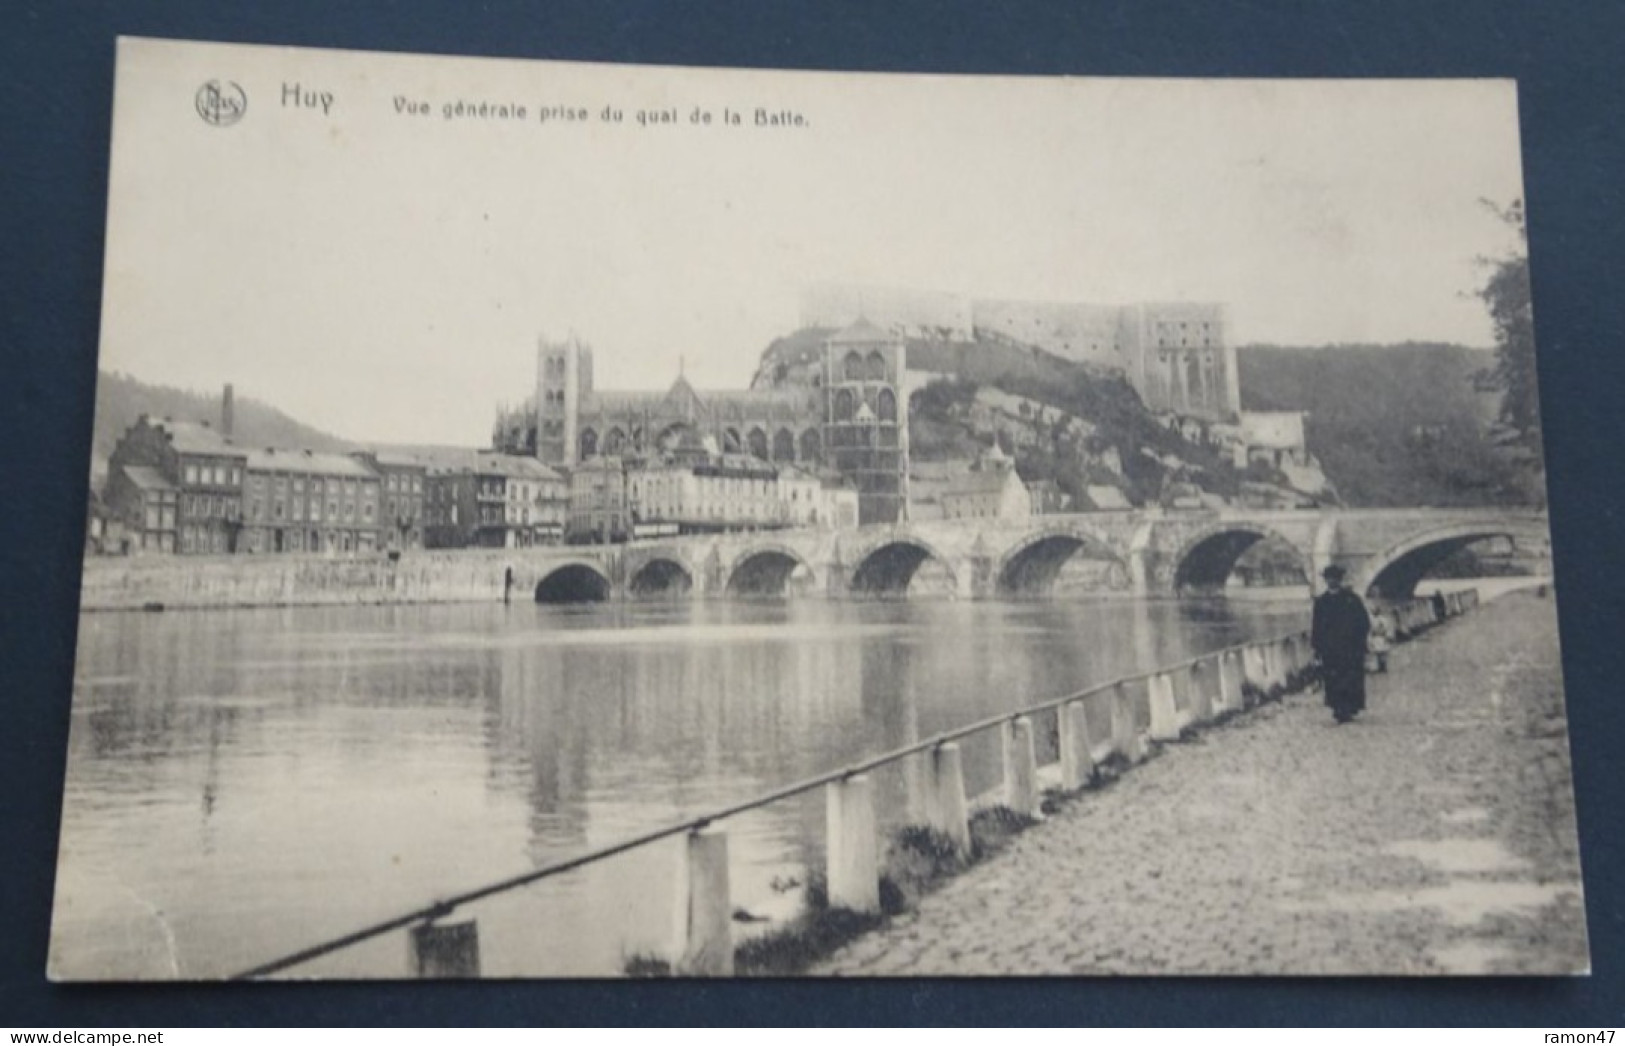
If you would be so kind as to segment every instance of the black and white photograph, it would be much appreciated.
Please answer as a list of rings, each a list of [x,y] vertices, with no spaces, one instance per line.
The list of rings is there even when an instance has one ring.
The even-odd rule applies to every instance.
[[[1510,79],[1173,79],[797,72],[372,53],[124,37],[118,45],[88,511],[48,968],[52,981],[520,978],[1582,975],[1590,970],[1552,564],[1516,86]]]

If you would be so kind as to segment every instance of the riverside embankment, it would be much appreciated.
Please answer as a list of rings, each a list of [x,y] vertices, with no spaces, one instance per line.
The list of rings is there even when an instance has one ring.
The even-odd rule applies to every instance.
[[[343,557],[304,555],[187,557],[183,562],[168,556],[86,558],[82,577],[81,610],[137,610],[159,606],[170,609],[457,603],[503,599],[505,567],[514,554],[508,550],[459,550],[442,552],[416,552],[393,559],[383,554]]]
[[[1013,840],[1006,851],[956,878],[809,972],[852,976],[1107,974],[1575,973],[1588,966],[1554,604],[1531,593],[1514,593],[1395,649],[1388,674],[1371,677],[1369,711],[1352,725],[1335,727],[1314,693],[1263,706],[1166,751],[1110,788],[1085,794]]]

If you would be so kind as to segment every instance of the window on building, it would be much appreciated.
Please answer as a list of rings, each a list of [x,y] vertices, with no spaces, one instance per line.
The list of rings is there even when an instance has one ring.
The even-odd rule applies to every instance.
[[[279,499],[274,502],[273,511],[273,518],[277,520],[283,519],[285,514],[285,503]]]
[[[197,465],[189,463],[184,468],[185,482],[189,485],[196,485],[199,481],[198,476],[199,474]]]
[[[881,421],[897,421],[897,402],[895,394],[889,389],[882,389],[877,396],[877,415]]]

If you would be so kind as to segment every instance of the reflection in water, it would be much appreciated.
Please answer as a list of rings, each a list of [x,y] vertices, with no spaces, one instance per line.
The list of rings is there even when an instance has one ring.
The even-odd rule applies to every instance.
[[[149,615],[87,615],[82,618],[51,964],[57,977],[215,977],[431,900],[893,748],[982,717],[1299,623],[1304,608],[1120,602],[1098,603],[839,603],[333,608]],[[675,846],[654,846],[477,906],[485,971],[492,975],[587,975],[613,973],[630,953],[660,951],[670,928]],[[784,907],[768,883],[821,857],[822,796],[815,793],[728,821],[736,902],[756,912]],[[398,976],[406,945],[395,934],[304,968],[305,975]],[[965,745],[967,787],[982,792],[998,780],[997,748],[990,742]],[[890,821],[902,814],[900,773],[877,778]]]

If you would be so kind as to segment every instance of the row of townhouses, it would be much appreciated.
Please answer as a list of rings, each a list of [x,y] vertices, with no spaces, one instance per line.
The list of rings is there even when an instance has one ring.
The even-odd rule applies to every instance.
[[[697,437],[649,458],[598,456],[572,469],[553,468],[528,455],[486,450],[422,458],[367,450],[344,454],[298,449],[244,447],[232,438],[229,390],[218,429],[206,423],[142,416],[125,432],[111,456],[106,484],[92,499],[91,548],[105,553],[203,555],[311,552],[336,554],[472,547],[509,548],[568,542],[616,542],[641,537],[798,527],[846,527],[858,523],[858,493],[850,481],[740,454],[724,453]]]
[[[142,417],[124,433],[112,455],[92,532],[104,552],[184,554],[267,553],[304,551],[341,553],[420,547],[427,480],[425,465],[366,452],[348,455],[276,448],[244,448],[229,436],[229,405],[221,431],[204,423]]]

